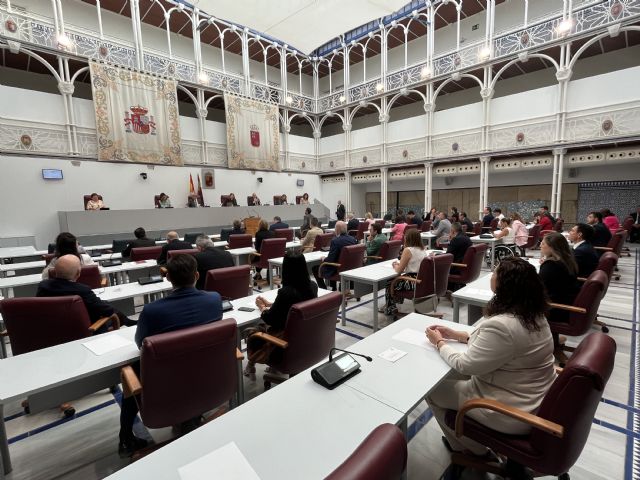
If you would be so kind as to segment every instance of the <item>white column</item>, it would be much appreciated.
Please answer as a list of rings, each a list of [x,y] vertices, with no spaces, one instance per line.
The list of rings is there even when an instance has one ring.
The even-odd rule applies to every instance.
[[[350,166],[351,137],[351,129],[352,125],[349,123],[345,123],[347,124],[343,124],[344,138],[344,163],[346,169]],[[344,118],[348,120],[348,111],[346,108]]]
[[[199,122],[201,142],[201,163],[206,164],[208,163],[208,157],[206,135],[206,119],[208,115],[208,109],[203,107],[205,101],[204,98],[204,91],[198,87],[197,92],[197,97],[198,103],[196,106],[196,112]]]
[[[351,172],[345,172],[345,206],[346,212],[352,211],[351,185]]]
[[[424,164],[425,172],[425,184],[424,203],[424,207],[426,213],[433,207],[433,197],[432,193],[433,187],[432,183],[433,177],[433,162],[428,162]]]
[[[490,157],[484,156],[479,158],[480,162],[480,186],[479,203],[478,220],[482,219],[484,209],[487,204],[488,200],[488,178]]]
[[[320,167],[319,162],[319,158],[321,131],[318,127],[313,130],[314,146],[314,150],[315,170],[317,171]]]
[[[382,132],[381,145],[380,144],[381,152],[381,163],[384,165],[388,164],[387,148],[388,128],[388,124],[389,116],[390,115],[386,114],[379,115],[379,120],[381,127]]]
[[[551,213],[555,218],[561,215],[561,199],[563,175],[563,168],[564,156],[567,152],[567,149],[557,148],[553,150],[554,159],[553,166],[553,179],[551,197]]]
[[[380,181],[381,189],[381,200],[380,213],[382,217],[386,214],[388,207],[387,201],[388,181],[387,182],[388,174],[388,167],[383,167],[380,169],[381,173],[381,177]]]
[[[491,80],[491,67],[484,67],[485,86],[481,91],[481,95],[483,103],[483,121],[481,147],[482,151],[486,151],[490,150],[489,134],[490,120],[490,115],[491,99],[494,93],[493,89],[489,87]]]

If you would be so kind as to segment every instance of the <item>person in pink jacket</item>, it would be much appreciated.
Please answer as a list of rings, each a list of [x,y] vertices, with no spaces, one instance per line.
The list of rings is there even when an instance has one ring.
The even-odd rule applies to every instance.
[[[400,215],[396,217],[394,226],[391,233],[391,240],[404,240],[404,232],[407,225],[404,217]]]
[[[603,222],[613,235],[620,227],[620,221],[610,209],[604,207],[601,211],[603,218]]]

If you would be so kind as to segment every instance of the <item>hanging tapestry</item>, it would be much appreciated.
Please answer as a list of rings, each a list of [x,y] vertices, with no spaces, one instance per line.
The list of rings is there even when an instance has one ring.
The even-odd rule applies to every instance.
[[[117,161],[156,164],[175,165],[183,165],[178,107],[175,81],[156,77],[92,61],[90,66],[94,106],[95,110],[98,151],[98,159],[102,161]]]
[[[279,154],[279,115],[277,106],[225,93],[225,101],[227,132],[228,166],[232,168],[278,171],[280,170]]]

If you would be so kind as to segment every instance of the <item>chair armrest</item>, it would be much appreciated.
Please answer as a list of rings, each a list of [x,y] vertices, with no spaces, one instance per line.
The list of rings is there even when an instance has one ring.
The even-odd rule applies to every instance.
[[[126,398],[138,395],[142,393],[142,386],[140,381],[138,377],[131,366],[127,365],[121,369],[121,381],[123,389],[123,396]]]
[[[587,281],[587,278],[583,277],[577,277],[577,279],[579,282],[583,282]]]
[[[102,277],[104,278],[101,278],[100,285],[102,288],[106,288],[108,285],[108,279],[106,277]]]
[[[374,259],[381,260],[384,258],[380,256],[365,256],[366,259]]]
[[[259,257],[261,257],[261,254],[257,252],[256,252],[249,254],[248,260],[250,265],[252,263],[254,258]]]
[[[456,263],[452,263],[451,266],[462,268],[467,268],[467,264]]]
[[[607,252],[613,251],[613,249],[609,247],[605,247],[595,246],[594,249],[602,251],[609,251]]]
[[[554,366],[555,371],[558,376],[561,372],[562,374],[563,368],[558,366]]]
[[[550,302],[548,303],[549,307],[563,310],[568,311],[574,313],[586,314],[587,310],[584,308],[580,307],[576,307],[569,305]]]
[[[491,410],[505,415],[525,423],[533,427],[541,430],[558,438],[562,438],[564,434],[564,427],[560,425],[537,416],[507,405],[495,400],[482,398],[477,398],[466,401],[458,412],[456,417],[455,432],[457,437],[463,436],[464,416],[471,410],[479,408]]]
[[[321,273],[324,266],[333,266],[337,268],[338,268],[342,265],[341,264],[332,262],[322,262],[319,267],[318,270],[318,276],[321,277],[322,277],[322,273]]]
[[[421,283],[422,280],[415,278],[407,276],[402,276],[402,275],[393,279],[390,286],[390,291],[392,291],[393,292],[395,287],[398,282],[403,280],[411,282],[417,284]]]
[[[160,274],[163,278],[167,276],[167,272],[168,272],[166,267],[164,266],[160,266],[159,269]]]
[[[251,336],[255,336],[275,345],[276,346],[282,348],[287,348],[288,346],[288,342],[264,332],[258,332]]]
[[[120,327],[119,317],[115,313],[110,316],[98,319],[97,321],[90,325],[89,330],[91,334],[95,334],[97,330],[103,326],[109,321],[111,321],[113,326],[112,330],[118,330]]]
[[[242,352],[237,348],[236,349],[236,359],[239,360],[243,360],[244,358],[244,356]]]

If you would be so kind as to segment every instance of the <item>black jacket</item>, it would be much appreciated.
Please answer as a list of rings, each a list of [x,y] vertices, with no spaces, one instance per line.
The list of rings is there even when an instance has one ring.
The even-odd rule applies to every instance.
[[[483,223],[483,227],[489,227],[494,218],[493,215],[489,214],[484,216],[482,221]]]
[[[158,265],[163,265],[167,263],[167,252],[171,250],[180,250],[193,249],[192,245],[186,242],[179,240],[173,240],[163,246],[161,253],[157,260]]]
[[[577,247],[573,249],[574,257],[578,265],[578,276],[586,278],[597,268],[599,260],[595,250],[590,242],[585,241]]]
[[[271,307],[267,310],[263,311],[260,318],[271,327],[275,331],[280,331],[284,330],[289,311],[294,304],[317,297],[317,284],[314,282],[310,282],[313,297],[307,298],[300,294],[298,290],[290,286],[285,286],[279,289],[275,300]]]
[[[234,265],[233,257],[229,252],[219,248],[213,247],[209,247],[194,256],[197,262],[197,269],[199,273],[199,278],[196,284],[196,288],[201,290],[204,289],[206,280],[207,272],[213,269],[229,267],[233,267]]]
[[[91,324],[95,322],[101,318],[111,316],[115,311],[111,305],[97,297],[91,289],[86,285],[71,281],[57,278],[44,280],[39,284],[36,297],[56,297],[77,295],[81,297],[88,312]]]
[[[539,274],[547,292],[551,302],[572,305],[580,288],[575,275],[569,272],[563,263],[552,260],[548,260],[541,264]],[[562,322],[568,322],[569,318],[569,312],[564,310],[555,309],[551,309],[546,317],[551,321]]]
[[[339,204],[341,205],[337,206],[336,215],[337,220],[344,220],[346,211],[345,207],[343,204]]]
[[[271,230],[260,230],[255,233],[255,236],[254,247],[257,252],[260,253],[261,245],[263,240],[269,238],[273,238],[275,237],[275,233]],[[257,257],[255,261],[258,261]]]
[[[602,223],[599,222],[592,225],[594,229],[594,234],[593,238],[591,242],[593,246],[606,247],[611,239],[612,235],[609,229]]]
[[[347,229],[348,231],[353,230],[358,230],[358,229],[360,222],[357,218],[353,218],[348,222],[347,227]]]
[[[467,250],[472,244],[471,240],[468,236],[461,232],[450,240],[447,249],[446,253],[454,255],[453,262],[456,263],[462,263],[464,257]]]
[[[155,241],[148,238],[145,237],[141,238],[137,238],[128,244],[124,251],[122,253],[122,257],[127,258],[131,257],[131,250],[134,248],[151,247],[156,245]]]

